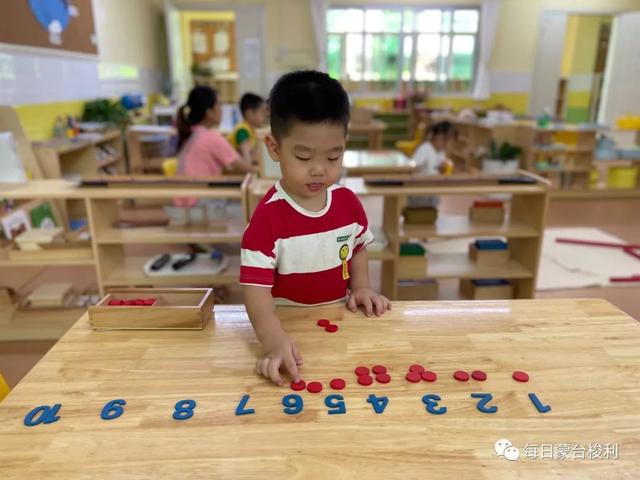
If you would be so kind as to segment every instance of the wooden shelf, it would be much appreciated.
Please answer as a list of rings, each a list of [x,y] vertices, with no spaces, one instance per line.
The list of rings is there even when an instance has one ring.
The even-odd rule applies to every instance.
[[[553,168],[541,168],[536,166],[534,171],[545,173],[588,173],[593,169],[590,167],[580,167],[572,166]]]
[[[510,260],[506,265],[494,266],[479,266],[475,263],[470,261],[466,253],[436,254],[431,254],[427,253],[427,267],[426,278],[442,278],[483,279],[501,278],[504,279],[515,279],[530,278],[534,275],[518,262],[514,260]],[[401,274],[398,278],[402,279]]]
[[[188,229],[181,230],[164,227],[113,228],[101,230],[97,232],[96,243],[101,244],[168,244],[191,243],[229,243],[241,241],[245,226],[240,220],[233,219],[227,223],[227,231],[192,230]]]
[[[104,168],[115,164],[121,161],[122,160],[122,156],[123,155],[119,154],[114,156],[110,159],[105,161],[99,162],[96,163],[98,169]]]
[[[229,256],[229,265],[225,271],[218,275],[162,276],[156,276],[152,277],[144,275],[143,266],[149,260],[148,256],[143,257],[133,256],[131,257],[126,257],[122,263],[114,265],[110,274],[104,279],[103,283],[104,287],[149,285],[154,286],[197,286],[206,285],[229,285],[238,283],[240,267],[240,256]]]
[[[495,236],[511,238],[530,238],[539,236],[541,234],[536,229],[524,223],[514,221],[498,225],[476,223],[472,223],[467,216],[457,215],[444,215],[439,217],[434,225],[407,225],[401,224],[400,231],[400,239],[405,240],[412,238],[453,238],[487,236]]]
[[[379,251],[371,251],[367,249],[368,259],[371,260],[395,260],[395,253],[391,250],[389,246],[386,246],[383,250]]]
[[[35,267],[58,266],[95,266],[95,261],[92,257],[91,259],[62,259],[58,260],[54,259],[40,260],[0,260],[0,267]]]

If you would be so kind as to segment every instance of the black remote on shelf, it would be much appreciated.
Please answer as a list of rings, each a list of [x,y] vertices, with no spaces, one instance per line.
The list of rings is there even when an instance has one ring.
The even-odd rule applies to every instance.
[[[163,268],[171,259],[171,255],[167,254],[164,254],[158,258],[151,264],[150,269],[153,271],[157,271]]]

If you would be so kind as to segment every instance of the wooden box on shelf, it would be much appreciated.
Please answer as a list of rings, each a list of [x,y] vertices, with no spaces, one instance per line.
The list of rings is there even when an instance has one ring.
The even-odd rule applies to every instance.
[[[398,285],[397,290],[397,296],[398,300],[403,301],[438,300],[438,284],[435,280],[429,279],[424,279],[422,280],[401,280]]]
[[[82,235],[86,234],[86,227],[72,232],[62,232],[59,228],[60,234],[55,236],[52,240],[39,243],[36,236],[33,242],[18,241],[26,234],[17,237],[16,243],[20,249],[12,249],[8,251],[8,257],[9,261],[26,262],[59,262],[70,261],[74,262],[89,261],[93,260],[93,253],[90,240],[84,239]],[[33,229],[27,233],[34,232],[39,229]]]
[[[469,244],[468,254],[470,260],[481,266],[493,266],[504,265],[508,263],[510,255],[509,247],[507,243],[501,240],[477,240]]]
[[[129,289],[113,289],[96,305],[89,308],[89,319],[93,328],[97,330],[142,329],[163,329],[202,330],[212,315],[214,301],[213,290],[209,288],[168,288],[164,289],[146,288],[133,288]],[[152,305],[145,306],[139,305],[113,305],[113,300],[129,300],[142,299],[154,299]]]
[[[437,208],[428,206],[406,206],[403,210],[403,215],[405,224],[418,225],[431,225],[435,223],[438,216],[438,212]]]
[[[513,285],[509,281],[501,279],[478,279],[474,280],[464,279],[460,281],[460,293],[469,300],[490,300],[511,299],[514,295]]]
[[[410,243],[403,243],[400,248],[400,254],[397,265],[398,275],[398,279],[421,279],[425,277],[426,271],[427,259],[425,255],[425,250],[420,244]]]
[[[481,223],[502,224],[505,216],[505,210],[501,201],[475,201],[473,205],[470,207],[469,216],[471,222]]]

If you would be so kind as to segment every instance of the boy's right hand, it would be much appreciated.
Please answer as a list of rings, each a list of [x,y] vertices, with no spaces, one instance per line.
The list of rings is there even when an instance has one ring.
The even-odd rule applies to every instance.
[[[302,357],[295,342],[290,336],[283,332],[281,332],[263,341],[263,345],[264,355],[257,361],[256,369],[258,373],[270,379],[278,385],[282,385],[283,381],[279,371],[280,367],[284,366],[291,376],[294,382],[300,381],[300,376],[298,368],[303,362]]]

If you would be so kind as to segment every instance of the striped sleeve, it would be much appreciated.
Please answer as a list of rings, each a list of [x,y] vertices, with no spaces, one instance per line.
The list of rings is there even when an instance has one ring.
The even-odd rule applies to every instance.
[[[276,262],[275,245],[276,238],[271,229],[263,209],[258,208],[252,217],[244,233],[241,246],[240,284],[261,286],[266,287],[272,287],[273,285]]]
[[[354,249],[354,255],[374,241],[374,237],[369,227],[366,213],[359,199],[353,194],[354,207],[356,214],[356,218],[358,225],[358,231],[355,238]]]

